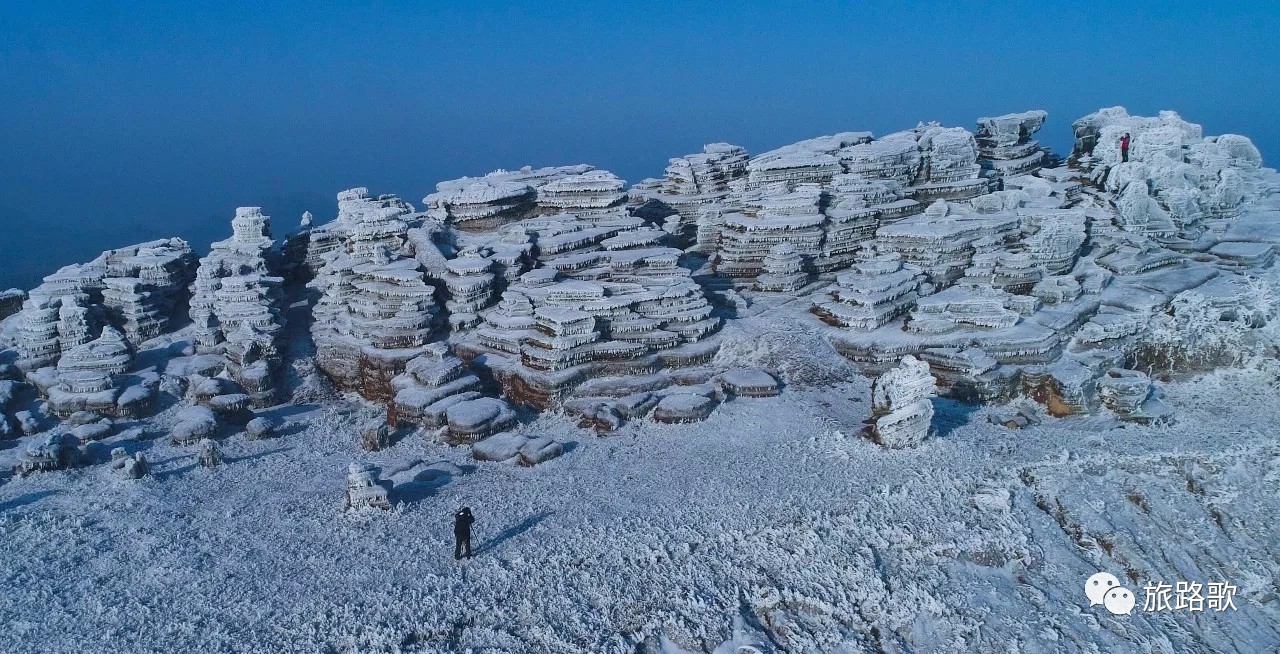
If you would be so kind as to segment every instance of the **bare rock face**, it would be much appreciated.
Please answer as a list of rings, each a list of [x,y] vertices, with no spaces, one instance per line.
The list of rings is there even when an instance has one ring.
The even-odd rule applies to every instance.
[[[232,221],[233,237],[214,243],[209,254],[200,260],[190,304],[190,316],[196,327],[195,339],[199,352],[220,354],[225,358],[227,372],[249,392],[255,406],[266,406],[275,402],[274,376],[281,362],[278,339],[283,327],[283,278],[277,274],[279,266],[268,224],[269,219],[256,207],[240,207]]]
[[[0,320],[17,313],[21,310],[23,303],[27,300],[28,296],[26,292],[20,289],[16,288],[0,291]]]
[[[936,394],[935,382],[927,363],[911,356],[905,356],[898,367],[887,372],[875,381],[872,391],[873,438],[882,445],[892,448],[912,447],[919,444],[930,434],[933,409],[930,398]]]

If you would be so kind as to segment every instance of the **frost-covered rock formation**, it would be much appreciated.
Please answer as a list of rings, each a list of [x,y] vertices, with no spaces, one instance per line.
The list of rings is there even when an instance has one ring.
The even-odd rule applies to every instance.
[[[460,230],[479,232],[499,230],[503,225],[532,217],[539,212],[539,188],[566,177],[579,176],[595,170],[589,165],[537,168],[526,167],[516,171],[498,170],[479,178],[466,177],[437,184],[437,191],[423,199],[428,215],[444,224]]]
[[[391,379],[402,371],[408,361],[423,353],[425,347],[433,338],[440,323],[439,309],[434,298],[434,288],[427,284],[422,265],[405,252],[408,226],[399,207],[373,207],[349,218],[343,247],[324,254],[325,263],[310,286],[323,294],[315,306],[312,334],[317,350],[317,364],[340,388],[358,391],[367,398],[388,402],[393,398]]]
[[[273,378],[281,362],[279,336],[283,328],[281,277],[275,274],[276,262],[267,218],[258,207],[240,207],[232,221],[233,237],[212,244],[210,253],[201,259],[192,291],[190,310],[198,351],[219,354],[225,356],[227,373],[245,388],[257,406],[271,405],[275,399]]]
[[[370,464],[351,463],[348,470],[345,509],[350,510],[356,510],[368,508],[391,509],[390,499],[389,484],[379,478],[380,472],[378,468]]]
[[[1075,122],[1076,145],[1066,165],[1035,141],[1046,112],[1030,111],[978,119],[975,131],[929,123],[878,137],[866,132],[844,132],[794,143],[751,157],[740,147],[718,142],[668,163],[664,176],[627,187],[615,174],[586,165],[519,169],[440,182],[419,211],[398,197],[356,188],[338,194],[337,219],[318,225],[308,212],[278,253],[260,209],[238,208],[230,237],[198,261],[186,243],[173,238],[107,252],[90,263],[65,267],[29,293],[0,293],[0,317],[22,302],[18,315],[0,319],[0,437],[37,433],[47,426],[40,410],[64,419],[84,410],[99,416],[71,427],[86,441],[113,437],[113,418],[136,418],[153,408],[159,387],[188,401],[166,424],[173,441],[187,445],[241,428],[254,438],[271,432],[251,411],[276,401],[277,383],[300,381],[317,399],[329,392],[322,377],[379,405],[387,417],[365,440],[379,450],[403,424],[438,442],[472,445],[482,459],[531,461],[538,458],[514,437],[516,406],[561,407],[580,422],[606,431],[642,417],[670,423],[701,420],[732,397],[768,397],[794,381],[773,360],[718,360],[723,317],[764,320],[802,306],[799,317],[869,375],[883,374],[908,356],[924,365],[942,393],[971,402],[1031,396],[1057,415],[1106,410],[1125,420],[1152,421],[1170,417],[1158,387],[1159,371],[1266,354],[1265,339],[1244,336],[1276,319],[1251,274],[1275,263],[1279,178],[1245,136],[1209,136],[1171,111],[1146,119],[1117,108],[1103,109]],[[282,341],[284,308],[299,309],[313,301],[310,343]],[[170,315],[189,295],[190,326],[171,334]],[[911,442],[919,430],[896,431],[889,420],[885,440]],[[291,371],[279,371],[284,347],[295,348]],[[1133,137],[1127,162],[1118,149],[1123,134]]]
[[[726,143],[714,143],[704,146],[703,152],[671,159],[662,180],[645,180],[652,183],[652,188],[646,188],[643,181],[629,192],[638,200],[645,200],[635,209],[635,214],[657,223],[681,245],[694,241],[702,248],[708,248],[706,242],[716,237],[708,231],[704,233],[701,217],[708,206],[720,201],[728,194],[730,183],[746,175],[748,155],[744,148]]]
[[[1043,125],[1047,117],[1047,112],[1040,110],[978,119],[976,137],[979,148],[980,163],[989,174],[996,177],[1007,177],[1032,173],[1039,167],[1045,157],[1040,145],[1032,137]]]
[[[409,216],[415,213],[414,207],[397,196],[389,194],[371,196],[367,188],[359,187],[337,193],[338,215],[333,221],[315,227],[305,215],[299,230],[288,236],[283,247],[283,269],[293,277],[308,278],[315,276],[327,260],[327,255],[343,248],[358,225],[372,215]]]
[[[928,364],[909,355],[903,357],[899,365],[877,378],[872,389],[873,438],[885,447],[898,448],[918,445],[929,435],[934,411],[930,398],[936,394],[935,383]]]
[[[114,328],[108,326],[103,328],[100,337],[71,348],[61,356],[56,366],[41,368],[30,373],[27,377],[46,399],[50,411],[60,417],[67,418],[78,412],[87,411],[109,416],[132,418],[141,418],[153,410],[160,377],[151,370],[129,375],[133,360],[133,351],[123,334]]]
[[[803,270],[803,263],[799,254],[793,246],[786,243],[782,243],[771,248],[763,263],[763,273],[757,277],[756,288],[761,291],[772,292],[792,293],[798,290],[806,284],[808,277]]]
[[[186,296],[195,272],[196,257],[188,244],[180,238],[154,241],[105,252],[91,262],[67,266],[46,277],[41,285],[31,291],[18,316],[17,365],[24,370],[31,371],[56,364],[63,353],[98,336],[104,324],[114,325],[134,347],[166,331],[174,309]]]

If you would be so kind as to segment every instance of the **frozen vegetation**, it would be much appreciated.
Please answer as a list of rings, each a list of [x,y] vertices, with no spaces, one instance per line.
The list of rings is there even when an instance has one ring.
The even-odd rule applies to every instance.
[[[888,135],[844,131],[754,155],[724,142],[671,161],[663,176],[632,184],[587,165],[506,170],[439,183],[420,208],[396,196],[345,190],[329,223],[305,213],[297,230],[276,241],[257,207],[237,209],[229,237],[200,257],[178,238],[121,248],[51,274],[37,289],[0,292],[0,601],[5,652],[243,651],[248,652],[615,652],[623,654],[814,652],[1261,652],[1280,648],[1279,444],[1270,429],[1280,421],[1275,249],[1280,241],[1280,178],[1245,136],[1210,136],[1172,112],[1139,118],[1116,106],[1075,121],[1076,147],[1063,159],[1036,143],[1045,111],[980,118],[972,130],[929,123]],[[1239,588],[1233,611],[1112,613],[1090,606],[1081,584],[1096,572],[1112,572],[1132,591],[1157,582],[1230,582]],[[450,558],[450,515],[464,504],[475,511],[474,560]]]

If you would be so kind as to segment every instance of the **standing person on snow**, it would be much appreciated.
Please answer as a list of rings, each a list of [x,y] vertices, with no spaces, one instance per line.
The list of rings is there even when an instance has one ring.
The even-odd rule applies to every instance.
[[[1122,156],[1122,162],[1128,162],[1130,142],[1130,134],[1126,132],[1120,140],[1120,148]]]
[[[455,560],[462,558],[463,547],[465,547],[465,554],[466,558],[470,559],[472,555],[471,542],[471,528],[474,518],[470,508],[463,506],[455,515],[454,531],[455,541],[454,556]]]

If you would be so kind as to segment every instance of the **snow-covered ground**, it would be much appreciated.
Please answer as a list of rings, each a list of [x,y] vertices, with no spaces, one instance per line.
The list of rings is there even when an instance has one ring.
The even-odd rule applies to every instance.
[[[465,448],[448,448],[412,435],[373,455],[358,448],[359,405],[287,406],[270,411],[286,423],[278,439],[224,441],[225,466],[199,468],[195,449],[170,445],[163,437],[143,442],[154,476],[130,483],[104,465],[12,479],[0,486],[0,650],[7,652],[843,652],[1266,652],[1280,648],[1276,579],[1280,579],[1280,446],[1271,430],[1280,423],[1275,376],[1258,369],[1223,371],[1164,384],[1177,421],[1167,426],[1124,425],[1102,414],[1058,419],[1039,413],[1040,424],[1017,430],[991,425],[986,414],[1003,410],[936,399],[935,437],[912,450],[883,450],[858,434],[869,413],[869,384],[802,321],[803,300],[728,324],[721,362],[767,364],[791,383],[778,398],[732,400],[698,425],[633,423],[603,438],[558,414],[545,414],[520,429],[571,443],[567,455],[529,469],[471,460]],[[1111,571],[1139,595],[1149,581],[1229,582],[1238,586],[1234,612],[1148,612],[1116,616],[1087,604],[1082,582],[1097,571]],[[390,469],[415,460],[452,462],[452,472],[402,493],[395,511],[342,512],[346,464],[365,460]],[[452,560],[451,514],[462,504],[477,514],[474,560]],[[30,438],[0,453],[0,466],[8,469]],[[172,419],[173,407],[150,424]]]

